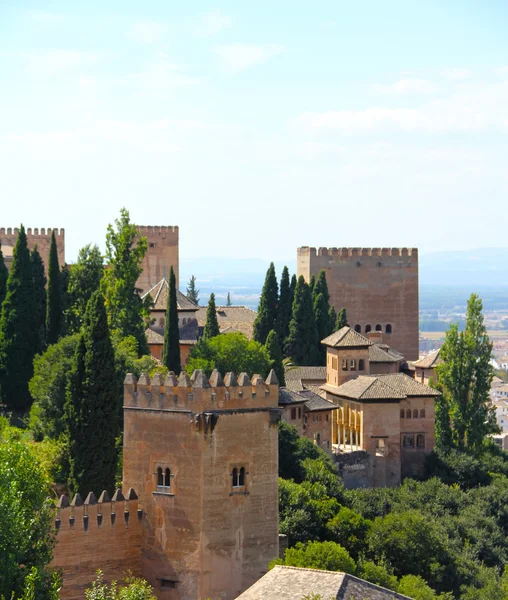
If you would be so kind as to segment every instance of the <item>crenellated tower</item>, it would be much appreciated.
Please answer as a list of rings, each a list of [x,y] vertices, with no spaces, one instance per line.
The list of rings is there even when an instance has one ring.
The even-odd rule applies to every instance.
[[[170,268],[173,267],[175,273],[177,289],[179,285],[179,230],[177,226],[143,226],[137,225],[136,229],[139,236],[145,236],[147,239],[147,251],[142,264],[143,271],[137,282],[137,285],[144,293],[152,288],[164,278],[169,279]]]
[[[40,254],[44,264],[46,275],[48,274],[49,254],[52,233],[54,230],[57,247],[58,257],[60,268],[65,262],[65,233],[64,229],[38,228],[26,228],[27,246],[31,251],[36,245]],[[9,268],[12,261],[12,252],[17,240],[19,228],[2,228],[0,230],[0,242],[7,267]]]
[[[245,374],[228,373],[224,378],[215,370],[209,380],[202,371],[195,371],[191,379],[183,372],[178,379],[171,372],[164,381],[158,374],[150,379],[145,373],[137,380],[132,374],[126,377],[124,387],[124,486],[136,489],[143,512],[142,529],[142,574],[155,587],[158,598],[193,600],[204,598],[231,600],[257,580],[267,570],[268,562],[278,554],[278,423],[280,416],[278,405],[278,383],[273,370],[265,380],[256,375],[251,379]]]

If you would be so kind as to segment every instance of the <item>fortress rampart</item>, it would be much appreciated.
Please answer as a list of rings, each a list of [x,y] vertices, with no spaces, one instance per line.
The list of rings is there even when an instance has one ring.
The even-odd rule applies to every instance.
[[[297,249],[297,271],[308,283],[313,275],[317,278],[320,271],[325,270],[332,304],[337,311],[345,306],[350,326],[364,334],[377,330],[383,332],[386,343],[403,354],[406,360],[417,360],[419,353],[418,343],[419,335],[418,308],[418,248],[324,248],[302,247]]]
[[[170,268],[172,265],[175,273],[177,288],[179,285],[179,228],[176,226],[150,226],[138,225],[136,228],[138,235],[147,237],[147,251],[142,265],[143,271],[138,280],[137,285],[144,292],[148,291],[154,286],[163,278],[169,278]]]
[[[32,250],[36,245],[44,263],[46,276],[48,272],[49,254],[52,233],[54,230],[57,247],[60,268],[65,262],[65,232],[63,228],[59,229],[45,228],[27,228],[26,230],[28,248]],[[16,243],[19,231],[19,228],[6,228],[2,227],[0,230],[0,241],[8,269],[12,260],[12,250]]]

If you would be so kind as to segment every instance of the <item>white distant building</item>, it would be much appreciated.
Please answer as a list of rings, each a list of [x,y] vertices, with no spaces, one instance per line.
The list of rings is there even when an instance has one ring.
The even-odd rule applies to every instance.
[[[496,411],[496,415],[497,423],[499,427],[503,433],[508,433],[508,401],[504,400],[494,400],[493,403]]]

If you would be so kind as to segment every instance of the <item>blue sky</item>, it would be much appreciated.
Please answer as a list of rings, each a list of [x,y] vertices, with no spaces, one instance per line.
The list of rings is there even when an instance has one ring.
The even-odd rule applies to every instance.
[[[136,223],[180,225],[181,259],[208,256],[255,257],[281,260],[295,257],[297,246],[417,246],[422,251],[508,245],[508,1],[401,1],[227,2],[121,1],[43,1],[2,0],[0,4],[0,226],[65,227],[67,260],[74,260],[79,247],[91,241],[103,244],[106,226],[125,205]]]

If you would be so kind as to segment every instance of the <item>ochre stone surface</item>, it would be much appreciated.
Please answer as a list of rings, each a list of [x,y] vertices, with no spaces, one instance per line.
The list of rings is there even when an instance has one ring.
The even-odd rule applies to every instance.
[[[419,355],[418,346],[418,249],[396,248],[363,249],[359,248],[318,248],[300,247],[297,251],[297,272],[308,282],[313,275],[317,278],[320,271],[325,270],[331,298],[331,302],[337,311],[345,306],[350,326],[360,325],[362,335],[366,325],[370,325],[374,331],[376,326],[381,324],[385,342],[404,355],[406,360],[417,360]],[[393,333],[386,333],[386,325],[390,325]]]
[[[38,228],[33,229],[29,228],[26,231],[28,248],[31,250],[37,245],[38,251],[44,263],[46,278],[48,273],[49,255],[51,239],[52,229]],[[18,235],[18,228],[0,228],[0,241],[6,264],[9,269],[12,261],[12,250],[16,243]],[[60,267],[65,263],[65,234],[64,229],[59,229],[54,229],[58,255],[58,259]]]
[[[142,264],[143,271],[137,282],[137,287],[146,292],[152,288],[164,278],[169,279],[170,267],[172,266],[175,273],[176,283],[177,289],[179,286],[179,230],[177,226],[142,226],[138,225],[136,228],[139,235],[147,237],[147,251]]]

